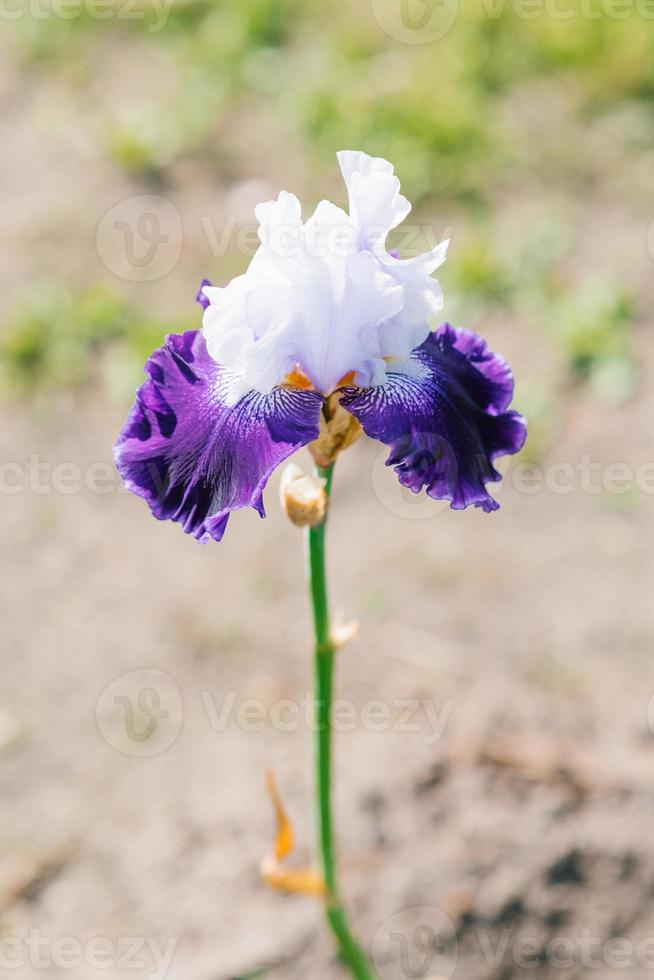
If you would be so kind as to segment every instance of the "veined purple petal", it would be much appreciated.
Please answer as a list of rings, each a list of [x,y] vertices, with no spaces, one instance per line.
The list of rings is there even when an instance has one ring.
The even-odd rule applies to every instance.
[[[191,331],[167,337],[165,345],[153,353],[145,366],[150,378],[142,385],[114,451],[116,465],[128,490],[146,499],[155,517],[182,523],[184,531],[201,540],[221,540],[230,511],[251,505],[264,517],[263,490],[272,471],[291,454],[318,436],[322,397],[317,392],[278,387],[266,396],[252,390],[231,406],[229,396],[235,377],[209,357],[201,331]]]
[[[390,373],[382,386],[360,390],[345,388],[340,403],[357,418],[366,433],[388,445],[391,451],[386,465],[394,465],[402,484],[417,493],[424,487],[432,498],[450,500],[452,509],[462,509],[472,504],[489,512],[499,507],[484,485],[501,480],[501,475],[492,464],[497,457],[519,451],[526,438],[526,421],[516,411],[506,411],[513,392],[513,377],[507,362],[487,349],[486,342],[475,334],[444,324],[411,354],[416,367],[415,375]]]
[[[205,277],[201,282],[201,283],[195,298],[197,303],[202,306],[203,310],[206,310],[210,304],[210,301],[204,293],[204,287],[213,285],[210,280]]]

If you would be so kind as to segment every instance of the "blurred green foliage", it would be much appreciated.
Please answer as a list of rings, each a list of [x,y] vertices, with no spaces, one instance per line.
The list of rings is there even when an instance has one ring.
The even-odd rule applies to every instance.
[[[55,282],[35,283],[25,298],[23,307],[3,333],[1,351],[8,382],[19,389],[43,383],[57,387],[69,387],[86,379],[91,363],[89,355],[124,333],[129,327],[130,313],[123,300],[101,288],[88,289],[75,296]]]
[[[634,314],[634,307],[632,298],[617,285],[601,280],[586,280],[579,288],[562,297],[549,311],[548,324],[573,376],[582,381],[587,380],[604,400],[618,404],[633,394],[636,381],[635,367],[632,356],[630,329]]]
[[[17,312],[4,329],[0,341],[0,364],[2,368],[4,386],[22,394],[36,391],[69,389],[88,382],[102,366],[97,354],[107,353],[106,368],[111,380],[113,364],[122,365],[123,388],[129,392],[139,380],[145,360],[154,348],[161,345],[164,335],[174,328],[146,315],[127,301],[121,294],[102,286],[92,286],[75,293],[54,282],[48,280],[33,285]],[[174,326],[176,330],[185,329],[176,319]]]
[[[506,122],[505,106],[516,90],[546,77],[574,87],[578,123],[623,103],[639,104],[640,119],[649,118],[654,106],[654,23],[631,6],[626,17],[611,16],[605,0],[573,0],[556,8],[567,14],[553,17],[550,6],[524,8],[498,0],[459,5],[455,21],[443,37],[430,44],[401,44],[389,37],[374,19],[375,3],[352,4],[349,0],[178,0],[172,3],[138,0],[124,17],[122,0],[115,0],[115,16],[103,20],[92,16],[92,2],[80,1],[79,18],[22,18],[15,22],[20,52],[35,70],[92,74],[96,46],[119,36],[161,55],[172,83],[164,91],[115,110],[102,126],[107,154],[120,167],[139,178],[162,180],[178,159],[191,155],[224,180],[241,171],[231,129],[235,120],[251,131],[250,153],[261,122],[290,137],[294,152],[304,153],[318,185],[322,168],[332,172],[335,148],[358,145],[393,160],[408,196],[425,212],[432,199],[464,216],[465,236],[453,249],[443,274],[451,316],[467,323],[487,307],[522,312],[552,342],[571,379],[586,382],[602,397],[616,403],[630,396],[636,383],[629,331],[636,310],[626,290],[603,280],[576,283],[566,271],[572,243],[566,219],[543,213],[520,240],[494,224],[494,203],[520,172],[524,150]],[[111,386],[138,379],[135,364],[160,342],[166,329],[107,290],[84,290],[76,296],[48,283],[34,290],[6,333],[3,350],[6,372],[12,384],[25,388],[37,383],[64,387],[86,379],[95,351],[107,348],[105,364]],[[526,395],[536,418],[551,414],[551,397],[536,384]],[[654,126],[637,126],[639,144],[654,146]],[[634,126],[625,137],[634,140]]]
[[[610,16],[601,0],[570,0],[564,16],[553,16],[546,6],[536,16],[521,14],[512,3],[487,0],[479,4],[460,4],[454,23],[443,37],[431,44],[401,44],[389,37],[374,20],[370,5],[334,0],[327,5],[314,0],[179,0],[161,4],[140,0],[124,15],[122,0],[115,0],[116,16],[107,20],[92,17],[92,5],[81,0],[78,18],[23,18],[16,22],[24,55],[36,64],[67,63],[83,57],[86,49],[75,42],[80,35],[137,32],[143,42],[167,51],[177,80],[174,94],[162,102],[135,104],[108,126],[107,148],[116,161],[131,171],[152,175],[182,155],[202,149],[213,155],[217,122],[245,104],[304,139],[309,154],[331,165],[335,146],[363,145],[394,160],[413,201],[434,193],[464,200],[483,200],[511,163],[511,140],[505,138],[500,109],[502,95],[521,82],[541,76],[573,77],[580,94],[580,111],[595,111],[630,97],[650,103],[654,95],[654,21],[641,17],[635,7],[624,20]]]

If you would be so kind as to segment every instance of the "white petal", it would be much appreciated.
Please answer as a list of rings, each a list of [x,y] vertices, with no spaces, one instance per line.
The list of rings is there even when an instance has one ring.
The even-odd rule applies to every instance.
[[[359,173],[363,175],[367,175],[374,172],[393,174],[394,170],[393,165],[388,161],[380,157],[372,157],[362,151],[355,151],[343,150],[337,152],[337,158],[343,178],[347,184],[354,173]]]
[[[301,224],[301,204],[295,195],[282,191],[276,200],[260,203],[255,209],[255,214],[260,226],[259,231],[260,238],[273,228],[286,225],[295,226]]]
[[[400,181],[394,174],[392,165],[382,158],[373,158],[364,153],[351,151],[340,151],[338,159],[348,191],[350,215],[358,234],[360,247],[374,248],[383,245],[389,231],[401,223],[411,210],[411,206],[407,199],[400,194]]]
[[[431,274],[445,258],[447,242],[420,256],[404,260],[391,256],[385,249],[386,235],[409,213],[410,205],[400,193],[399,182],[389,161],[358,152],[342,151],[338,158],[350,197],[350,214],[328,201],[321,201],[308,221],[303,224],[299,199],[285,192],[256,208],[261,243],[246,272],[223,288],[206,287],[204,292],[211,303],[204,314],[203,327],[209,354],[245,379],[251,388],[267,393],[298,366],[310,379],[317,390],[327,394],[353,371],[358,385],[381,385],[390,359],[406,358],[426,338],[431,326],[429,319],[443,307],[440,286]]]

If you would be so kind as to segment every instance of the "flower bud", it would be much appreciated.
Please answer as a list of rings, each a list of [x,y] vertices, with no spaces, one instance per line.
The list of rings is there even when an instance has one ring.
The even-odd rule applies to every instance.
[[[327,499],[325,488],[326,480],[316,476],[304,474],[300,467],[293,463],[289,463],[283,470],[280,486],[280,500],[283,508],[292,522],[298,527],[316,527],[324,521],[326,515]]]

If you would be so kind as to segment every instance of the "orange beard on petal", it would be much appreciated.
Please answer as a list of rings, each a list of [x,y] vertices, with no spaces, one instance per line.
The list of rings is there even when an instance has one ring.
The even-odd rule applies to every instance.
[[[335,387],[337,388],[354,385],[356,371],[350,371],[341,378]]]
[[[292,371],[286,375],[282,383],[284,385],[303,390],[313,389],[314,386],[310,379],[304,372],[298,363],[296,364]],[[353,369],[347,373],[339,380],[334,389],[335,391],[342,387],[354,385],[356,373]]]
[[[306,390],[313,388],[313,384],[306,374],[301,369],[297,364],[294,369],[284,378],[283,384],[299,389]]]

